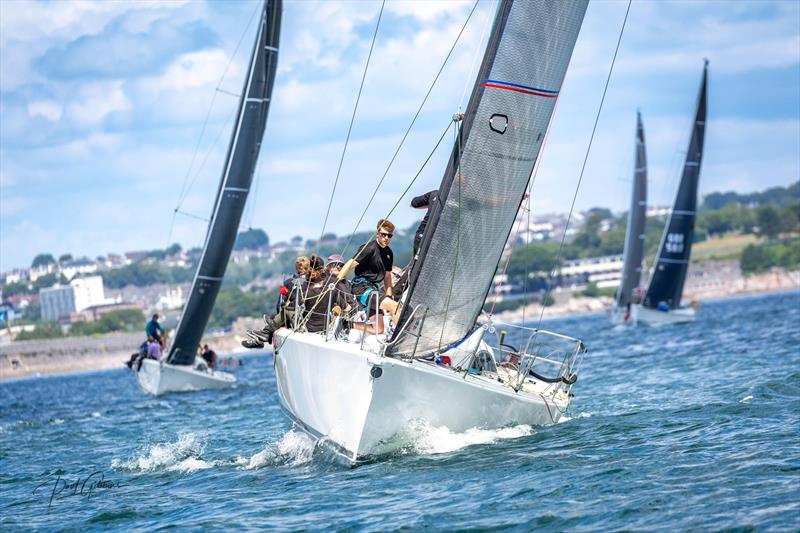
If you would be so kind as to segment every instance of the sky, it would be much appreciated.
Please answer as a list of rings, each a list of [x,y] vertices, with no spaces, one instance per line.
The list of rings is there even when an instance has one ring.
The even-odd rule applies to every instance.
[[[1,0],[0,5],[0,272],[28,265],[38,252],[92,257],[162,247],[177,242],[186,248],[202,245],[219,179],[254,35],[259,3],[253,0],[187,1]],[[569,211],[587,149],[588,163],[576,199],[576,210],[599,206],[625,211],[630,196],[636,111],[642,111],[647,145],[650,205],[671,205],[689,135],[704,59],[709,58],[709,119],[699,194],[730,190],[748,192],[791,183],[800,178],[800,1],[633,1],[592,145],[589,141],[628,2],[598,0],[590,2],[536,173],[531,201],[534,214]],[[411,196],[438,187],[452,144],[442,143],[405,196],[401,197],[453,115],[466,106],[497,2],[480,0],[416,123],[359,227],[355,225],[471,9],[473,1],[386,1],[326,230],[341,234],[367,229],[401,200],[391,219],[401,228],[413,224],[421,214],[407,206]],[[375,1],[284,1],[278,73],[262,150],[241,228],[262,227],[274,241],[320,236],[381,4]]]

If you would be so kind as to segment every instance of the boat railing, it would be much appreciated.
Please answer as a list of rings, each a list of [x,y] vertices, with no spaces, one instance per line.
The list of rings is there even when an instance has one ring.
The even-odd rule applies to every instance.
[[[498,366],[506,368],[516,375],[513,380],[518,391],[522,386],[527,378],[555,384],[564,385],[568,388],[577,380],[577,367],[581,357],[587,350],[585,344],[579,339],[540,328],[531,328],[519,325],[491,323],[488,329],[495,333],[494,343],[491,336],[483,338],[495,351],[495,361]]]

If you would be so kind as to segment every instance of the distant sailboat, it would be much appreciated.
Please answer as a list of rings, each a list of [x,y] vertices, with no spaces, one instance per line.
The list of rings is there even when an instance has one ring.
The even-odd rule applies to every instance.
[[[257,161],[266,124],[277,64],[278,46],[282,8],[282,0],[265,0],[248,69],[239,103],[239,108],[209,224],[201,258],[175,334],[165,358],[159,361],[145,359],[137,373],[137,382],[145,392],[156,395],[165,393],[229,387],[237,380],[233,374],[209,369],[197,357],[198,347],[214,305],[236,237]]]
[[[632,315],[635,321],[655,325],[694,321],[696,316],[695,306],[681,307],[681,300],[686,276],[688,271],[696,214],[698,185],[702,159],[706,126],[707,104],[707,59],[704,66],[691,137],[687,151],[682,176],[672,211],[666,225],[653,269],[650,283],[641,305],[632,305]]]
[[[637,112],[637,123],[633,189],[628,217],[624,250],[624,262],[621,281],[617,293],[615,303],[610,316],[612,323],[619,324],[628,322],[631,318],[631,307],[634,302],[634,292],[638,289],[640,281],[643,261],[646,217],[647,179],[647,168],[644,131],[641,117],[641,113]]]
[[[476,324],[536,162],[586,10],[588,1],[550,2],[500,0],[483,60],[444,176],[401,304],[402,310],[391,338],[369,336],[359,345],[340,340],[334,328],[326,334],[308,333],[297,327],[279,329],[274,336],[276,380],[281,403],[294,421],[307,432],[333,443],[350,461],[391,448],[392,439],[418,420],[459,432],[475,427],[495,428],[516,424],[544,425],[557,422],[570,403],[576,358],[586,349],[580,340],[536,329],[520,328],[521,334],[507,341],[493,323]]]

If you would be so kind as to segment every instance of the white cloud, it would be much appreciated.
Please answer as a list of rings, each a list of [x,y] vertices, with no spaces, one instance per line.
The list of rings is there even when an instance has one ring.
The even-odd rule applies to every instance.
[[[120,79],[106,82],[97,82],[83,85],[79,91],[78,98],[68,103],[66,107],[66,114],[73,123],[81,127],[97,126],[111,113],[130,110],[131,104],[123,89],[123,83]]]
[[[46,100],[32,101],[28,105],[28,114],[33,118],[40,116],[51,122],[56,122],[61,118],[63,111],[63,107],[57,102]]]
[[[222,73],[226,71],[229,60],[224,50],[214,49],[183,54],[167,67],[164,73],[158,76],[144,79],[141,83],[141,88],[148,92],[157,94],[163,91],[183,91],[197,87],[214,88],[219,81]],[[240,77],[239,67],[234,63],[225,75],[227,79]]]
[[[210,209],[232,124],[224,122],[236,107],[236,98],[213,92],[248,21],[258,8],[258,2],[23,2],[0,2],[0,81],[3,135],[1,268],[29,263],[32,254],[45,250],[90,255],[156,245],[145,236],[166,231],[210,102],[215,99],[195,163],[196,181],[181,207],[203,217]],[[771,70],[797,66],[800,47],[796,22],[800,13],[797,3],[669,2],[635,1],[579,197],[578,209],[602,204],[621,210],[627,207],[636,105],[643,105],[651,172],[651,196],[657,204],[670,200],[686,142],[703,55],[711,59],[711,76],[725,75],[725,84],[712,85],[708,141],[700,190],[735,187],[746,191],[798,179],[798,104],[781,100],[790,89],[774,86],[774,98],[738,103],[757,79],[769,87]],[[377,2],[285,2],[278,76],[261,158],[253,222],[276,240],[298,234],[313,238],[319,233],[379,8]],[[473,2],[410,2],[394,0],[387,2],[334,204],[329,231],[350,232]],[[565,211],[569,206],[626,5],[622,2],[591,2],[534,190],[534,207],[541,211]],[[38,59],[52,49],[67,50],[72,42],[91,35],[99,48],[109,24],[146,37],[192,20],[211,37],[188,53],[162,54],[165,66],[156,74],[140,74],[113,81],[100,81],[89,76],[57,80]],[[496,3],[482,1],[366,219],[383,216],[419,167],[465,92],[468,98],[480,56],[479,42],[491,23]],[[432,189],[439,183],[450,147],[447,139],[411,191]],[[246,34],[221,88],[238,94],[251,42]],[[189,247],[201,242],[206,225],[179,216],[172,238]],[[420,213],[402,207],[394,218],[401,227],[411,224]],[[17,239],[20,232],[43,241],[31,250]],[[32,224],[25,203],[34,199],[41,221]],[[130,220],[146,205],[150,216],[137,220],[137,232],[131,232]],[[74,226],[59,223],[76,211]]]

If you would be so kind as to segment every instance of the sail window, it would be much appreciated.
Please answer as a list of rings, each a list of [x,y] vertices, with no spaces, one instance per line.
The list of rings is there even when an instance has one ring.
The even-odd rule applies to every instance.
[[[504,134],[507,128],[508,124],[508,116],[503,114],[493,114],[489,120],[489,125],[492,131],[502,134]]]

